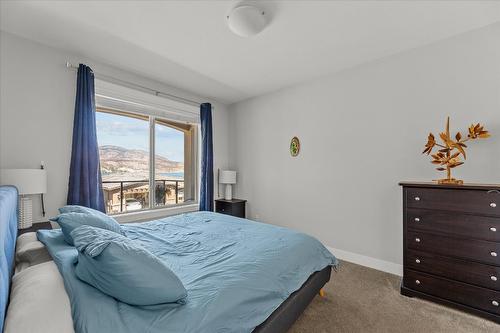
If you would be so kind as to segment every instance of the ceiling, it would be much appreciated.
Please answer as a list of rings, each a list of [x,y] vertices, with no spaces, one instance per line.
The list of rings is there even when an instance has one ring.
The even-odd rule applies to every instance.
[[[0,5],[0,29],[137,73],[224,103],[232,103],[326,75],[399,52],[427,44],[500,21],[500,2],[494,1],[263,1],[259,2],[271,19],[269,26],[257,36],[244,38],[232,34],[227,27],[225,18],[230,9],[238,2],[224,1],[2,1]]]

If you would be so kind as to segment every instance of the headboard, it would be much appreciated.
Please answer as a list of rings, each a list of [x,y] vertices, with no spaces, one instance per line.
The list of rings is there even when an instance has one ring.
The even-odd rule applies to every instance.
[[[9,300],[10,283],[14,268],[14,258],[17,235],[18,203],[18,190],[13,186],[0,186],[0,332],[2,332],[3,328],[7,305]]]

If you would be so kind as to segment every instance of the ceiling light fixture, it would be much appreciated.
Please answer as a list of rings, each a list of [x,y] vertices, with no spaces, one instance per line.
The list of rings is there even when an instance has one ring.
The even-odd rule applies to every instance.
[[[231,11],[227,16],[227,22],[229,27],[232,32],[242,37],[247,37],[256,35],[260,32],[266,27],[267,23],[267,18],[265,12],[261,9],[253,5],[242,5],[234,7]]]

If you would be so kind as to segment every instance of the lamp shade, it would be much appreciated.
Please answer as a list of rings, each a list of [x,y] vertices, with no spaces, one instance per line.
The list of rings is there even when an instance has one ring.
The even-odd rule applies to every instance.
[[[236,184],[236,171],[225,170],[221,170],[219,178],[219,183],[224,184]]]
[[[0,169],[0,185],[12,185],[16,187],[21,195],[46,193],[47,189],[47,175],[46,170],[42,169]]]

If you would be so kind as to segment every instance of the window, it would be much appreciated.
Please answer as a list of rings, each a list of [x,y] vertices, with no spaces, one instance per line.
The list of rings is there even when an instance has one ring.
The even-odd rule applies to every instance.
[[[98,107],[96,114],[97,133],[99,148],[101,173],[107,213],[112,214],[151,209],[196,202],[196,150],[197,146],[196,141],[197,126],[153,116]]]

